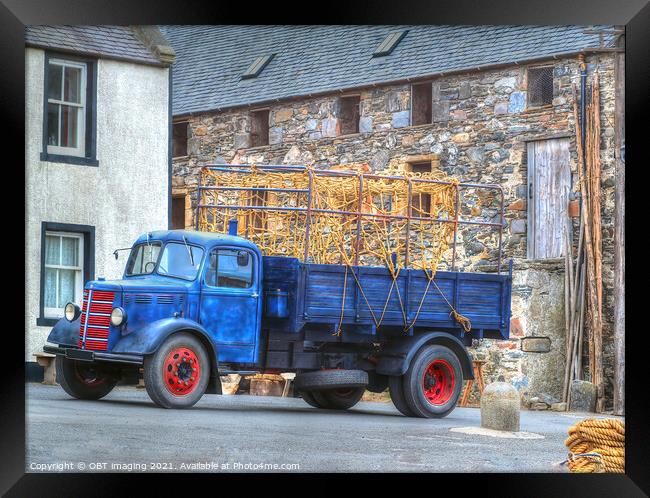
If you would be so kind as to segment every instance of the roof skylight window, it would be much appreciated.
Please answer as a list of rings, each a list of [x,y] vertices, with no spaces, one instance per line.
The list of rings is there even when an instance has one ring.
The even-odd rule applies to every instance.
[[[254,62],[250,65],[242,75],[241,78],[244,79],[254,78],[258,76],[261,72],[268,64],[271,61],[275,54],[271,54],[256,58]]]
[[[373,54],[373,57],[379,57],[389,55],[396,47],[401,40],[405,37],[409,30],[403,30],[389,33],[386,37],[379,46],[378,46]]]

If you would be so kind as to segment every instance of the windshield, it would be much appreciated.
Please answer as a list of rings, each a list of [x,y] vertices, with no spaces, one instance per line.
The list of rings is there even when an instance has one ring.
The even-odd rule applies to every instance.
[[[157,273],[161,275],[176,277],[189,280],[193,280],[196,276],[200,266],[204,251],[198,247],[187,245],[183,243],[170,242],[166,244],[160,258]]]
[[[135,247],[132,251],[127,264],[126,275],[132,276],[135,275],[140,275],[151,274],[155,268],[161,248],[161,242],[152,242],[149,244],[141,244]]]

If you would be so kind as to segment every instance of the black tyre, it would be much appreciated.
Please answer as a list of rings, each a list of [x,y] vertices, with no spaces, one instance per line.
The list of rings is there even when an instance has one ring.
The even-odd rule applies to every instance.
[[[321,408],[321,407],[315,399],[312,392],[306,391],[301,391],[301,396],[304,401],[311,406],[317,408]]]
[[[147,392],[154,403],[163,408],[187,408],[195,405],[205,392],[210,378],[210,361],[205,348],[197,338],[188,333],[176,333],[167,338],[154,354],[145,357],[144,368],[144,381]]]
[[[429,418],[440,418],[449,414],[455,407],[460,396],[463,383],[463,376],[460,361],[453,351],[442,345],[428,345],[422,347],[414,357],[403,379],[403,389],[404,399],[408,407],[416,417]]]
[[[332,369],[330,370],[322,370],[300,373],[296,377],[294,383],[295,389],[302,391],[316,391],[332,389],[344,389],[364,387],[368,384],[368,375],[365,371],[357,370]]]
[[[404,396],[403,387],[403,376],[391,376],[389,379],[389,389],[390,397],[394,405],[404,416],[411,417],[415,416],[406,403]]]
[[[94,363],[72,360],[58,354],[55,359],[56,379],[66,393],[75,398],[87,400],[97,400],[107,395],[115,386],[119,379],[112,373],[106,369]]]
[[[343,388],[314,391],[313,396],[318,405],[322,408],[327,409],[343,410],[348,409],[357,404],[362,397],[365,391],[365,387],[355,387],[351,388]]]

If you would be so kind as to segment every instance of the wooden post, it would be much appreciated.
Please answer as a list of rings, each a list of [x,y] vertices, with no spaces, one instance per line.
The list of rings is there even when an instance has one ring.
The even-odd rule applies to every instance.
[[[624,111],[625,89],[625,54],[620,52],[615,55],[615,168],[615,213],[614,236],[614,295],[615,299],[614,320],[614,368],[614,415],[623,415],[625,410],[625,224],[625,163],[621,155],[621,147],[624,143],[625,131],[625,115]],[[625,41],[623,34],[618,41],[618,46],[623,48]]]
[[[592,223],[595,288],[594,287],[596,305],[594,321],[594,382],[598,387],[597,412],[604,412],[604,389],[602,331],[602,250],[601,223],[601,200],[600,129],[600,100],[599,77],[596,71],[592,84],[591,115],[591,137],[589,145],[591,159],[589,167],[590,172],[589,177],[591,184],[589,199],[591,203],[591,219]]]
[[[598,330],[598,307],[595,280],[596,280],[592,236],[592,221],[587,178],[589,174],[588,167],[590,163],[589,156],[589,151],[582,142],[580,133],[576,133],[576,141],[578,156],[578,173],[582,198],[581,207],[581,215],[584,219],[585,239],[584,243],[585,251],[586,277],[586,291],[588,316],[590,321],[590,349],[589,347],[591,381],[597,385],[599,381],[596,357],[596,336],[599,336]],[[574,118],[576,122],[576,130],[579,131],[576,92],[575,84],[573,88],[574,104]],[[583,163],[583,147],[586,151],[587,164]],[[586,135],[589,141],[589,128]],[[585,98],[584,94],[581,98]]]

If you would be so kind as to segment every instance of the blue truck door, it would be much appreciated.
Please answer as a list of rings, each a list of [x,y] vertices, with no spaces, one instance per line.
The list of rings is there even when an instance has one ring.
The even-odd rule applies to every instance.
[[[210,334],[217,345],[219,362],[253,363],[257,361],[260,327],[260,262],[254,252],[241,248],[217,247],[210,252],[202,282],[199,321]]]

